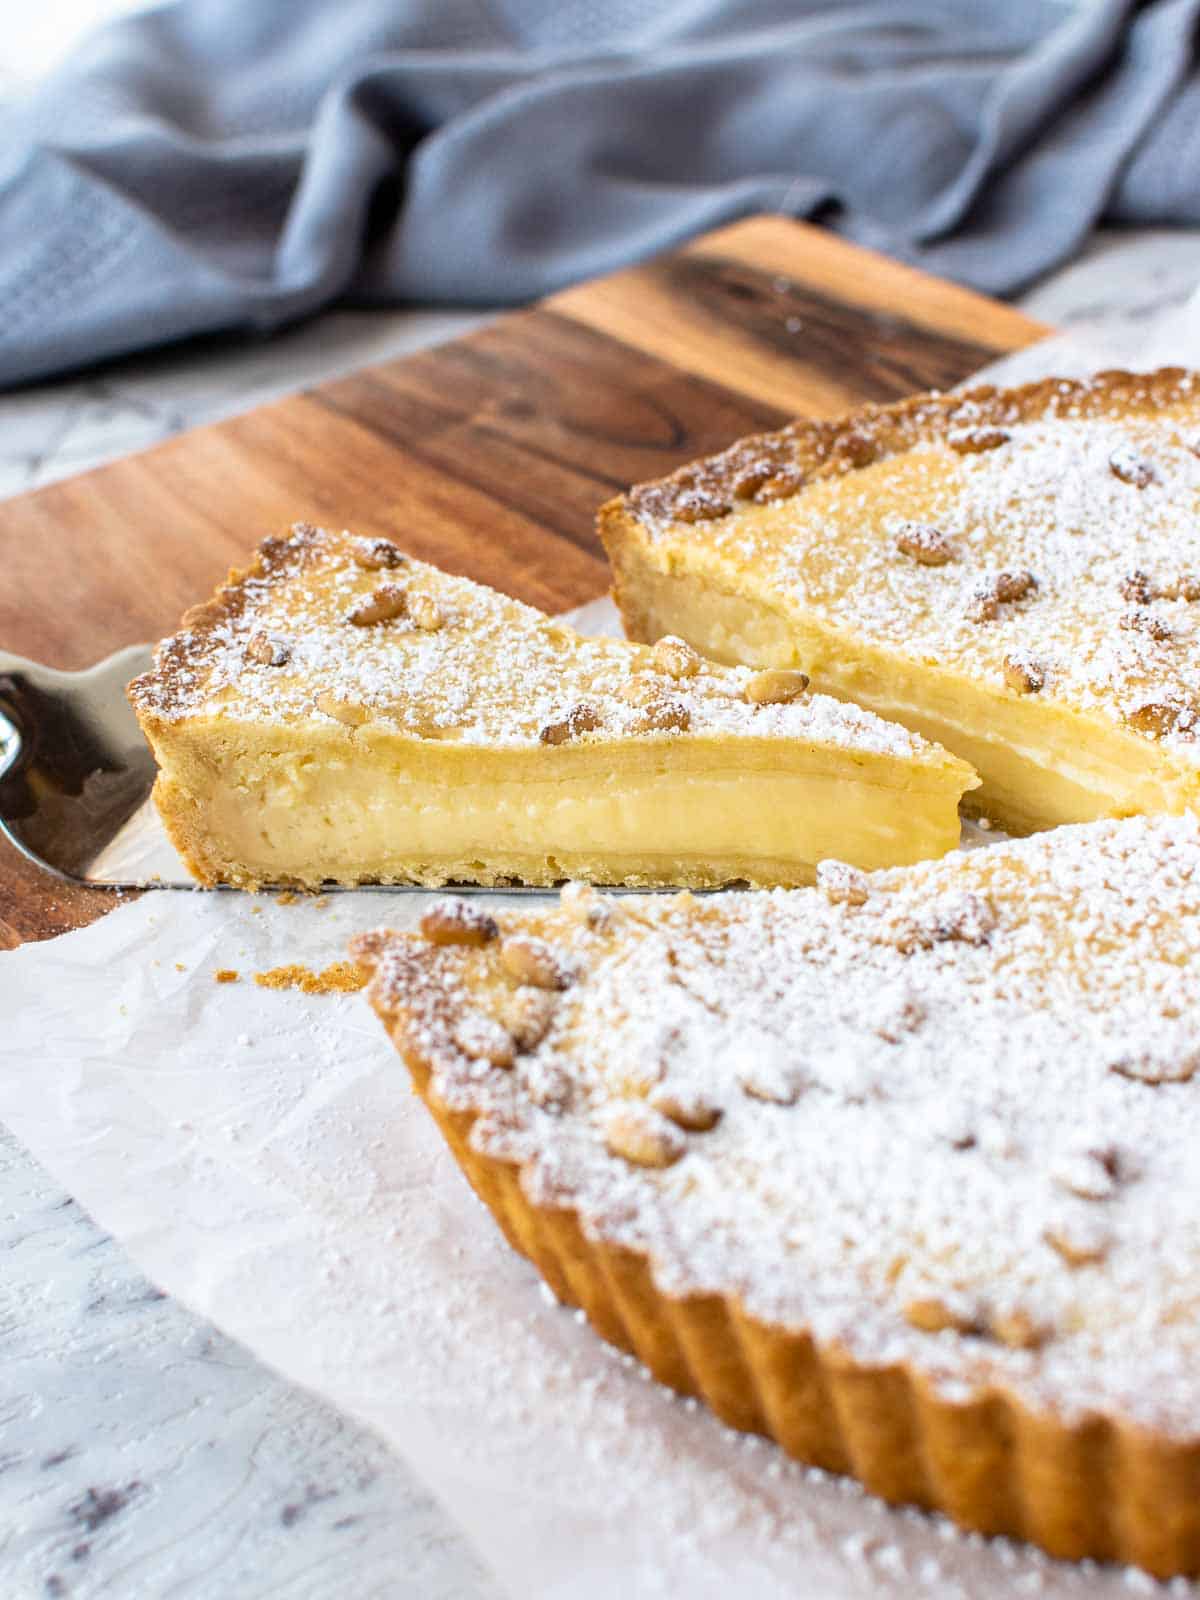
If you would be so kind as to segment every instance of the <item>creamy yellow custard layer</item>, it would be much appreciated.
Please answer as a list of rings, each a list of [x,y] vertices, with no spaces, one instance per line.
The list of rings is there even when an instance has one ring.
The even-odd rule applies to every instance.
[[[844,757],[768,741],[741,741],[736,752],[701,738],[626,753],[617,770],[607,749],[583,746],[554,751],[491,751],[409,740],[382,729],[320,730],[300,748],[282,745],[277,731],[236,724],[204,733],[170,729],[154,739],[160,771],[157,799],[173,838],[198,878],[250,887],[278,881],[314,888],[324,881],[554,883],[568,877],[635,886],[668,882],[699,888],[732,880],[788,885],[812,882],[816,862],[835,854],[865,868],[939,856],[957,844],[959,779],[939,768],[910,770],[879,756]]]
[[[999,821],[1011,832],[1157,811],[1180,812],[1200,801],[1200,774],[1167,750],[1100,716],[988,686],[950,669],[923,664],[824,626],[810,616],[790,615],[779,606],[752,596],[746,583],[739,594],[720,589],[699,573],[661,573],[642,559],[643,551],[626,549],[621,555],[617,582],[628,632],[640,639],[670,631],[682,635],[715,661],[804,668],[818,691],[864,707],[954,751],[980,773],[981,787],[964,795],[963,808]]]

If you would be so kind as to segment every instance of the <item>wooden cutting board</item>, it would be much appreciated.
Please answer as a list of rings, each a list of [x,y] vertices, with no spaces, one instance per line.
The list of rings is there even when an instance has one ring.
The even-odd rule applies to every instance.
[[[64,669],[83,667],[124,645],[160,637],[264,537],[302,519],[395,538],[415,554],[553,612],[601,595],[608,575],[592,522],[598,504],[622,488],[798,414],[823,415],[958,382],[986,364],[1050,331],[1011,308],[874,255],[809,226],[767,216],[734,225],[642,266],[572,289],[455,342],[318,386],[0,505],[0,646]],[[115,897],[52,880],[0,844],[0,946],[47,936],[102,915]]]

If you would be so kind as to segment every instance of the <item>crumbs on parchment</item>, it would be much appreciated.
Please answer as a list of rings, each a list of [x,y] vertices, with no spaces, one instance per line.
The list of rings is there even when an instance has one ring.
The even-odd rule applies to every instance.
[[[220,984],[226,984],[238,982],[240,978],[240,972],[236,969],[226,968],[216,969],[214,976],[215,981]]]
[[[308,994],[352,993],[361,990],[368,980],[366,972],[354,962],[341,960],[333,962],[319,973],[301,964],[285,965],[255,973],[255,983],[261,987],[273,989],[297,989]]]

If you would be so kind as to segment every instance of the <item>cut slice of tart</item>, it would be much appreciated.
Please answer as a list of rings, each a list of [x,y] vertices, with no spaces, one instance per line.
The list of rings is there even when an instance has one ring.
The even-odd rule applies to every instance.
[[[675,632],[713,659],[804,670],[816,689],[860,704],[936,739],[974,765],[984,781],[969,803],[1014,831],[1157,810],[1178,811],[1200,795],[1200,380],[1178,369],[1146,376],[1106,372],[1090,382],[1048,381],[1017,389],[919,397],[831,422],[796,422],[781,432],[752,439],[604,506],[599,519],[627,632],[634,639]]]
[[[435,904],[418,935],[365,934],[353,952],[373,973],[369,996],[465,1172],[513,1246],[533,1260],[558,1298],[583,1308],[602,1337],[637,1355],[663,1384],[702,1396],[729,1425],[770,1435],[795,1457],[857,1478],[886,1499],[939,1509],[969,1528],[1031,1539],[1057,1555],[1131,1562],[1159,1575],[1200,1570],[1200,1247],[1195,1164],[1200,1125],[1200,825],[1192,815],[1094,823],[871,876],[828,862],[814,888],[766,894],[619,900],[576,885],[555,908],[495,917],[462,901]]]
[[[677,639],[653,647],[587,637],[501,594],[407,558],[393,543],[299,526],[288,539],[264,543],[256,562],[184,618],[184,630],[161,646],[154,669],[130,685],[130,697],[160,767],[154,795],[167,829],[191,870],[205,884],[505,883],[549,884],[573,876],[626,885],[715,885],[732,879],[776,885],[811,881],[815,861],[835,850],[864,867],[941,855],[958,840],[958,796],[975,781],[969,766],[897,725],[807,691],[803,674],[714,667]]]

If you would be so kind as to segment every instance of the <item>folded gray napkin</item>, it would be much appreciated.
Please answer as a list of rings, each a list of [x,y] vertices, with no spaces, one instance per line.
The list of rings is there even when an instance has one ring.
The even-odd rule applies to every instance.
[[[0,385],[206,331],[271,329],[329,303],[518,302],[659,251],[707,228],[763,210],[817,218],[851,237],[988,291],[1009,293],[1069,256],[1098,220],[1200,222],[1200,84],[1191,69],[1197,0],[842,0],[229,0],[180,0],[98,31],[60,70],[0,118]]]

